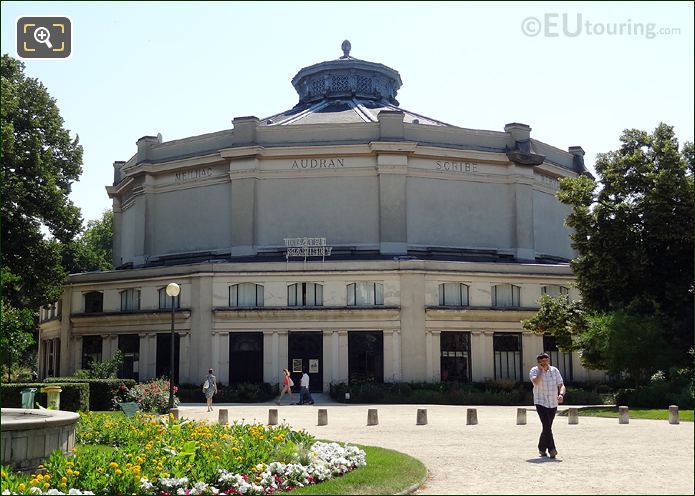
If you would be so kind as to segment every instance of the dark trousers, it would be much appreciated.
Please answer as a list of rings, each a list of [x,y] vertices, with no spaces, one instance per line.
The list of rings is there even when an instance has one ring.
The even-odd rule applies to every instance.
[[[313,402],[313,399],[309,390],[307,387],[301,387],[300,390],[300,399],[299,403],[301,404]]]
[[[535,405],[535,406],[542,424],[543,429],[539,439],[538,448],[539,452],[544,452],[547,450],[554,450],[556,449],[552,432],[552,424],[558,407],[552,408],[548,408],[538,404]]]

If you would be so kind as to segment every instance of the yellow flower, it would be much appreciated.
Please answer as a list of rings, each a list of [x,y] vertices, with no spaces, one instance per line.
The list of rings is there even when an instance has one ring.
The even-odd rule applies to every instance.
[[[71,469],[69,469],[66,471],[67,475],[68,475],[72,476],[74,473],[75,472]]]
[[[36,478],[38,481],[42,481],[43,479],[43,475],[39,474],[40,475],[36,475]]]
[[[97,470],[97,472],[101,474],[102,472],[103,474],[103,470],[100,466]]]
[[[70,467],[74,466],[74,463],[70,461],[66,463],[67,468],[68,467]]]
[[[29,485],[33,485],[32,486],[37,484],[39,482],[35,479],[31,479],[29,483],[31,484]]]
[[[122,470],[118,469],[115,470],[115,475],[120,476],[122,474]]]
[[[74,475],[77,476],[81,475],[80,474],[80,472],[78,471],[74,471]]]
[[[21,491],[25,490],[26,486],[24,483],[20,483],[18,487]]]
[[[118,467],[118,463],[114,462],[111,462],[109,465],[110,468],[116,468]]]
[[[50,484],[46,482],[46,483],[43,484],[43,488],[45,489],[49,489],[50,488]]]
[[[41,464],[37,467],[40,468],[44,468],[46,467],[42,464]]]
[[[62,477],[61,479],[61,483],[65,483],[67,482],[67,478],[66,477]]]

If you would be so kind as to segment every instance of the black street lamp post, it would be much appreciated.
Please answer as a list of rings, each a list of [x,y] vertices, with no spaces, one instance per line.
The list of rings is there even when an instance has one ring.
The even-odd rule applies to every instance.
[[[180,286],[175,283],[169,283],[166,288],[166,292],[171,298],[171,332],[170,355],[170,368],[169,401],[169,410],[171,411],[174,407],[174,394],[175,360],[175,322],[176,298],[180,293]]]

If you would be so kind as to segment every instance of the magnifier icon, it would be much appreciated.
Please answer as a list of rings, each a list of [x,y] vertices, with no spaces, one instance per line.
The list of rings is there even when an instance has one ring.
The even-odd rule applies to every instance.
[[[34,38],[36,42],[45,44],[50,49],[52,49],[52,44],[50,41],[50,32],[47,28],[43,27],[38,27],[34,32]]]

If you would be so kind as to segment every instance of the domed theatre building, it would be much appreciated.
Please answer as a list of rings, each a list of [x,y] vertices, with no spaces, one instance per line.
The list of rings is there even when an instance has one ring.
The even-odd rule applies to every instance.
[[[555,198],[560,178],[586,174],[581,146],[562,150],[532,138],[529,125],[509,122],[502,132],[461,128],[403,109],[395,98],[403,82],[396,69],[354,58],[346,41],[340,58],[302,68],[291,81],[300,98],[294,107],[266,118],[236,117],[232,129],[166,142],[159,135],[139,138],[136,152],[128,161],[115,161],[113,184],[105,188],[113,202],[114,225],[113,258],[115,270],[71,275],[59,303],[41,310],[39,357],[41,376],[66,375],[122,350],[126,358],[121,375],[142,380],[170,374],[171,318],[175,316],[175,380],[179,383],[200,383],[212,367],[221,383],[280,381],[283,367],[290,368],[297,383],[303,366],[310,371],[312,390],[327,391],[331,383],[356,382],[525,380],[538,352],[548,351],[568,381],[586,381],[592,377],[575,356],[558,352],[553,340],[524,332],[519,321],[534,315],[540,295],[566,293],[579,298],[568,263],[574,255],[564,222],[569,209]],[[173,305],[165,287],[174,281],[182,288]]]

